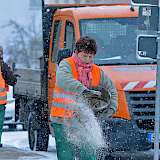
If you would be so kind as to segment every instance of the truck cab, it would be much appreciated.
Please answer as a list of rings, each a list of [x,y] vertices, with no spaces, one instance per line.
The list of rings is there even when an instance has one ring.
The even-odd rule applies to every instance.
[[[110,125],[110,127],[114,125],[110,138],[112,143],[113,137],[117,140],[116,144],[111,146],[113,150],[133,150],[139,151],[144,150],[148,150],[152,148],[153,139],[151,138],[154,128],[154,117],[156,76],[155,72],[156,68],[155,63],[152,59],[138,59],[136,53],[138,50],[138,40],[142,37],[156,37],[158,22],[155,14],[157,11],[156,7],[151,8],[146,6],[141,7],[135,6],[132,9],[130,5],[122,4],[120,5],[116,4],[114,5],[90,6],[66,8],[56,10],[52,23],[52,29],[50,39],[49,62],[48,74],[52,75],[50,80],[48,81],[49,87],[49,95],[53,94],[56,72],[55,65],[58,53],[62,48],[69,49],[72,53],[74,50],[74,43],[82,36],[89,36],[95,39],[98,47],[98,51],[95,57],[95,64],[99,65],[115,84],[118,92],[118,108],[112,120],[109,120],[105,125]],[[116,128],[119,132],[119,136],[113,133]],[[127,133],[122,136],[123,129],[125,129]],[[123,142],[126,137],[127,143]]]

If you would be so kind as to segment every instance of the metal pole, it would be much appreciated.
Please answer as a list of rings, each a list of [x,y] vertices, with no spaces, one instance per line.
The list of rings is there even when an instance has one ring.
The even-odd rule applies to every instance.
[[[157,41],[158,45],[157,52],[157,65],[156,80],[156,96],[155,111],[155,124],[154,133],[155,137],[154,142],[154,160],[159,160],[159,131],[160,123],[159,125],[160,121],[160,16],[159,17],[158,22],[159,20],[158,32],[158,36]],[[159,1],[158,5],[159,15],[160,15],[160,4],[160,0]]]

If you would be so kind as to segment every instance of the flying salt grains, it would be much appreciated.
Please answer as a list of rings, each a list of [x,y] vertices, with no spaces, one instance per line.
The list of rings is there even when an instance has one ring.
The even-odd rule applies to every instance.
[[[78,114],[77,114],[76,118],[74,118],[72,122],[70,122],[67,120],[65,120],[65,131],[68,141],[72,142],[71,143],[76,145],[79,146],[88,144],[90,146],[95,148],[95,149],[102,146],[105,146],[105,143],[103,138],[102,131],[95,117],[93,112],[86,104],[81,102],[82,103],[78,103],[76,110],[78,110]]]

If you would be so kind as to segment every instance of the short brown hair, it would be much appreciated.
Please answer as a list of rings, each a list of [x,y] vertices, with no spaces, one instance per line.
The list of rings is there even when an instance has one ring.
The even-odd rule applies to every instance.
[[[76,50],[78,52],[85,51],[83,52],[89,53],[96,54],[97,50],[97,48],[96,41],[93,39],[87,36],[83,37],[81,37],[76,43],[75,51]]]

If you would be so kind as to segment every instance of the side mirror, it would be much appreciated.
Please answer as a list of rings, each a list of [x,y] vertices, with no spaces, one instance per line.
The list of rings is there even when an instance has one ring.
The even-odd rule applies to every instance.
[[[142,5],[147,4],[154,5],[158,6],[158,0],[132,0],[133,3],[138,4],[144,4]]]
[[[137,58],[140,59],[144,59],[148,58],[155,59],[157,58],[157,37],[155,36],[139,36],[138,39],[137,55]]]
[[[59,65],[59,64],[61,61],[62,60],[65,58],[67,58],[71,56],[72,54],[71,50],[69,49],[60,49],[59,51],[58,49],[57,61],[56,61],[58,65]]]

